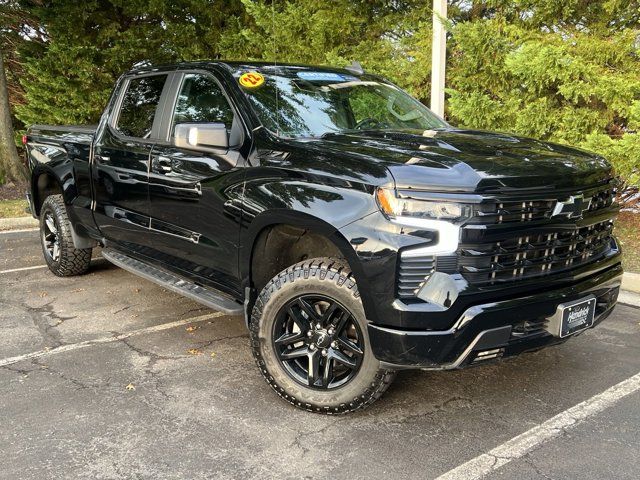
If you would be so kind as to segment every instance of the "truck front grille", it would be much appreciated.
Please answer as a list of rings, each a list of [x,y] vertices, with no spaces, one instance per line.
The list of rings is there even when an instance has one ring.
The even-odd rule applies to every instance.
[[[401,299],[415,299],[417,291],[434,271],[459,274],[472,285],[490,285],[552,275],[571,270],[605,257],[615,246],[612,236],[613,220],[619,209],[613,203],[615,191],[611,183],[603,186],[578,192],[552,195],[545,193],[537,195],[531,194],[525,199],[522,194],[508,197],[488,197],[474,207],[474,216],[462,226],[459,246],[455,254],[446,256],[400,257],[398,265],[397,297]],[[573,197],[583,196],[583,210],[576,215],[559,212],[554,215],[558,202]]]
[[[558,200],[557,198],[538,198],[536,199],[502,199],[481,204],[478,209],[472,223],[488,225],[514,223],[523,223],[550,219]],[[612,206],[615,190],[610,186],[598,189],[592,189],[583,193],[584,198],[589,206],[586,213]]]
[[[568,270],[602,257],[610,249],[613,224],[610,219],[595,224],[567,231],[551,231],[539,233],[510,235],[499,240],[474,243],[464,243],[459,250],[459,270],[470,283],[492,283],[548,275]]]

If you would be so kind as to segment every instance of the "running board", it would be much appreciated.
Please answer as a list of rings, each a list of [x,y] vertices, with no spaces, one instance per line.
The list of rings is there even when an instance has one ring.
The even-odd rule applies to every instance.
[[[186,280],[175,274],[112,249],[104,248],[101,255],[110,262],[121,268],[155,283],[163,287],[190,298],[215,310],[231,315],[243,315],[243,310],[242,305],[238,303],[228,296],[216,290],[201,286],[191,281]]]

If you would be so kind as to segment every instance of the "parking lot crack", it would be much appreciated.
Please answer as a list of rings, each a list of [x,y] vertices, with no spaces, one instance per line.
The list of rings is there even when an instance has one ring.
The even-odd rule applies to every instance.
[[[184,358],[184,356],[170,356],[157,354],[137,347],[131,343],[130,339],[126,338],[122,338],[118,340],[125,345],[131,350],[142,357],[147,359],[147,363],[144,369],[145,373],[152,379],[155,391],[160,394],[163,398],[168,399],[173,398],[166,391],[163,384],[161,374],[154,369],[157,362],[161,360],[176,360],[180,358]]]
[[[137,347],[133,344],[129,338],[119,338],[119,342],[123,343],[127,347],[134,352],[148,360],[147,368],[153,368],[159,360],[174,360],[185,357],[183,356],[175,356],[163,355]]]
[[[198,348],[203,349],[208,347],[216,343],[226,340],[230,340],[240,338],[248,338],[248,334],[239,334],[241,335],[236,335],[217,338],[207,341],[201,342],[197,342]]]
[[[61,316],[55,312],[52,304],[54,300],[39,307],[33,307],[23,303],[2,302],[28,313],[38,331],[42,337],[47,347],[53,348],[61,346],[65,343],[62,339],[60,333],[55,329],[66,321],[77,318],[77,316]]]
[[[427,405],[425,403],[425,408],[421,411],[404,416],[404,414],[401,419],[387,421],[384,423],[401,425],[413,423],[416,419],[420,419],[426,417],[433,417],[441,413],[458,408],[469,408],[473,403],[472,399],[458,395],[454,395],[441,402]]]
[[[78,388],[76,389],[82,390],[100,388],[102,385],[94,384],[88,384],[78,379],[68,375],[63,372],[41,362],[37,358],[31,359],[31,363],[39,369],[34,370],[32,371],[47,372],[53,374],[62,379],[72,384]]]
[[[526,454],[523,458],[526,464],[527,464],[535,471],[538,476],[545,479],[546,480],[555,480],[554,478],[550,476],[543,472],[540,468],[534,461],[531,457],[530,454]]]
[[[110,313],[113,315],[115,315],[122,312],[127,310],[137,305],[137,304],[135,305],[129,305],[112,312]]]
[[[311,449],[302,444],[302,440],[312,435],[321,435],[325,433],[329,429],[335,425],[333,423],[329,423],[318,429],[314,430],[298,432],[291,443],[288,445],[291,447],[296,447],[302,450],[301,458],[304,458],[311,450]]]
[[[180,318],[189,316],[194,313],[206,311],[206,309],[201,307],[197,307],[189,309],[178,316],[180,317]]]
[[[13,367],[8,365],[4,365],[0,367],[8,371],[16,373],[22,375],[26,377],[27,376],[34,371],[32,370],[28,370],[23,368]]]

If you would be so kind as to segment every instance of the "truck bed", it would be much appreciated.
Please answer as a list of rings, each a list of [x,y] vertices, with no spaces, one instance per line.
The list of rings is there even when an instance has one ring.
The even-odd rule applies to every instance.
[[[71,142],[71,143],[90,144],[93,136],[97,128],[97,125],[77,126],[71,126],[46,125],[33,125],[28,130],[27,135],[35,141],[43,141],[48,144],[47,140],[56,143],[62,142],[66,143]]]

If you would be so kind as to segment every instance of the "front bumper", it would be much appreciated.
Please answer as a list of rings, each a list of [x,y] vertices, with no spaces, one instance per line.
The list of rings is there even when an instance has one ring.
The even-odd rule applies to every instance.
[[[594,323],[592,327],[598,324],[611,313],[616,303],[622,277],[622,268],[619,264],[570,286],[516,298],[472,306],[466,309],[449,330],[403,330],[369,323],[368,330],[373,354],[388,368],[454,369],[480,363],[487,360],[510,356],[564,342],[568,338],[560,338],[540,328],[534,328],[527,332],[527,325],[544,326],[545,319],[550,319],[556,311],[558,305],[593,294],[597,300]]]

